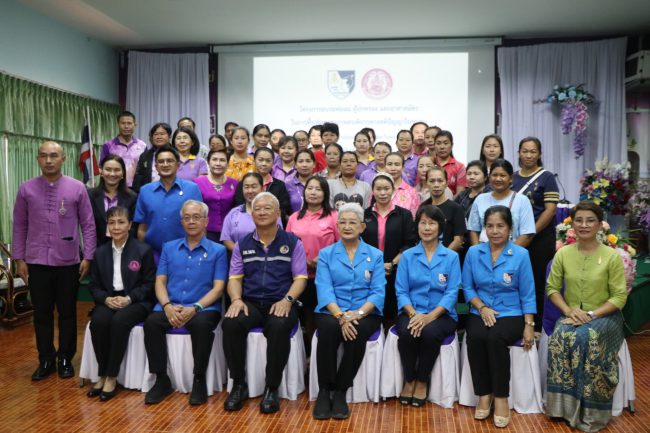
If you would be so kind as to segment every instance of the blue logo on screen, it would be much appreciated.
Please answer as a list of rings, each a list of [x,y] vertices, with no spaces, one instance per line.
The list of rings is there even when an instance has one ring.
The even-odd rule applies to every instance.
[[[331,94],[339,99],[343,99],[350,95],[354,89],[355,85],[355,70],[340,70],[338,71],[328,71],[328,88]]]

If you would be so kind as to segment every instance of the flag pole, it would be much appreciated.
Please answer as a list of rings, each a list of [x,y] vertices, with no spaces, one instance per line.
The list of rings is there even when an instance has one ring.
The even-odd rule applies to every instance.
[[[90,179],[91,187],[94,188],[95,186],[94,159],[94,148],[93,144],[91,128],[90,115],[89,107],[86,105],[86,122],[88,126],[88,132],[90,159]]]

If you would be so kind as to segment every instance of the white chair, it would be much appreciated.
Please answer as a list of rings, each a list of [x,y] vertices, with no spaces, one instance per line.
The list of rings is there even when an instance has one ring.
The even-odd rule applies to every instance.
[[[371,335],[366,344],[366,350],[363,360],[350,388],[348,390],[346,396],[347,401],[353,403],[358,403],[371,401],[377,403],[380,398],[380,388],[381,366],[385,339],[382,326],[380,326],[377,331]],[[312,338],[311,361],[309,376],[309,397],[311,401],[317,399],[319,388],[318,380],[317,359],[318,329]],[[339,363],[343,354],[343,346],[339,345],[337,357]]]
[[[524,351],[520,340],[510,347],[510,395],[508,400],[510,408],[520,413],[543,413],[539,364],[537,349],[535,345],[528,351]],[[467,355],[466,335],[461,347],[462,369],[459,396],[459,404],[467,406],[476,406],[479,398],[474,393],[470,367]]]
[[[298,322],[291,333],[289,358],[284,370],[278,392],[279,397],[291,400],[296,400],[299,394],[305,390],[305,384],[304,379],[306,359],[302,330]],[[250,398],[263,395],[265,387],[265,378],[267,341],[263,333],[263,328],[257,327],[250,330],[247,340],[246,375]],[[229,376],[228,381],[228,392],[230,392],[233,382]]]
[[[173,328],[167,332],[168,361],[167,372],[173,388],[182,393],[187,393],[191,391],[193,382],[193,371],[194,363],[190,332],[184,328]],[[226,364],[223,352],[221,322],[214,331],[215,336],[206,372],[206,381],[208,396],[221,391],[226,380]],[[156,375],[149,372],[148,360],[146,362],[141,388],[143,392],[148,392],[155,383]]]
[[[456,331],[443,340],[439,355],[431,372],[428,400],[445,408],[453,408],[454,404],[458,399],[458,392],[460,384],[459,346]],[[403,371],[398,348],[398,336],[396,327],[392,326],[388,333],[384,348],[381,370],[381,389],[380,393],[383,398],[395,397],[400,394],[403,386]]]
[[[128,389],[141,389],[146,370],[147,358],[144,343],[144,333],[142,323],[133,327],[130,334],[126,351],[121,364],[117,380],[121,385]],[[98,366],[95,354],[90,331],[90,322],[86,325],[79,376],[83,384],[83,380],[86,379],[96,383],[99,378],[98,373]]]

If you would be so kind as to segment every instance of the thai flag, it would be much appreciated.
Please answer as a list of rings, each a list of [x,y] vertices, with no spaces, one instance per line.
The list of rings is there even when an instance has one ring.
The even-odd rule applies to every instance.
[[[83,181],[86,185],[91,179],[94,186],[94,176],[99,175],[99,169],[92,147],[90,136],[90,129],[87,117],[86,117],[82,135],[82,145],[78,165],[83,174]],[[93,174],[91,176],[91,169]]]

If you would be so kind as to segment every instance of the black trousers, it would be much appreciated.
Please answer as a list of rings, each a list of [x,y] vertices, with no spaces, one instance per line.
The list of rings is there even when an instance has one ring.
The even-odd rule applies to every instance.
[[[92,313],[90,328],[91,336],[98,365],[98,377],[114,377],[118,375],[122,360],[127,347],[131,329],[138,323],[143,322],[147,317],[149,311],[142,303],[134,303],[120,309],[114,310],[104,305],[96,305]]]
[[[411,382],[415,380],[422,382],[429,382],[432,369],[439,355],[442,341],[456,330],[456,323],[449,315],[445,314],[426,325],[422,330],[420,337],[413,337],[407,328],[410,319],[407,315],[402,314],[398,317],[397,328],[399,338],[398,343],[398,348],[403,369],[405,382]]]
[[[34,311],[33,316],[37,348],[40,362],[53,361],[56,357],[70,360],[75,356],[77,343],[76,314],[76,306],[79,283],[79,264],[67,266],[51,266],[28,264],[29,278],[29,289]],[[54,346],[54,309],[55,305],[58,313],[59,346],[58,354]]]
[[[358,332],[356,339],[349,341],[344,341],[338,320],[331,314],[316,314],[315,320],[319,334],[318,338],[317,355],[319,389],[345,391],[351,386],[365,355],[366,344],[370,336],[380,327],[382,319],[379,315],[369,315],[359,320],[359,324],[356,328]],[[337,355],[338,347],[343,342],[343,354],[340,364],[337,370]]]
[[[214,331],[222,315],[217,311],[208,310],[199,313],[183,326],[190,332],[194,363],[193,374],[205,374],[207,367],[214,339]],[[144,322],[145,344],[150,372],[156,374],[166,373],[168,355],[167,348],[166,331],[172,328],[164,312],[152,312]]]
[[[529,252],[535,285],[536,301],[537,312],[534,319],[535,323],[535,331],[541,331],[544,304],[546,293],[545,294],[546,280],[546,271],[548,264],[552,259],[555,253],[555,230],[544,230],[535,236],[527,248]]]
[[[299,318],[294,304],[291,309],[288,317],[278,317],[269,313],[272,303],[260,303],[248,301],[244,301],[248,308],[248,317],[242,312],[235,318],[224,318],[222,325],[224,352],[230,375],[235,382],[245,382],[245,367],[247,352],[247,337],[250,330],[255,327],[263,327],[263,333],[267,340],[267,363],[265,373],[266,386],[270,388],[276,388],[280,385],[283,371],[288,361],[290,349],[290,335]]]
[[[472,380],[475,394],[479,396],[492,394],[496,397],[509,397],[510,368],[510,356],[508,346],[522,338],[524,326],[524,316],[497,318],[495,326],[486,327],[480,316],[470,314],[466,324],[467,346],[468,358],[472,375]]]
[[[383,314],[383,323],[390,326],[385,326],[385,329],[387,329],[394,324],[396,319],[398,316],[397,302],[395,284],[396,272],[396,268],[395,271],[388,275],[386,277],[385,296]]]

